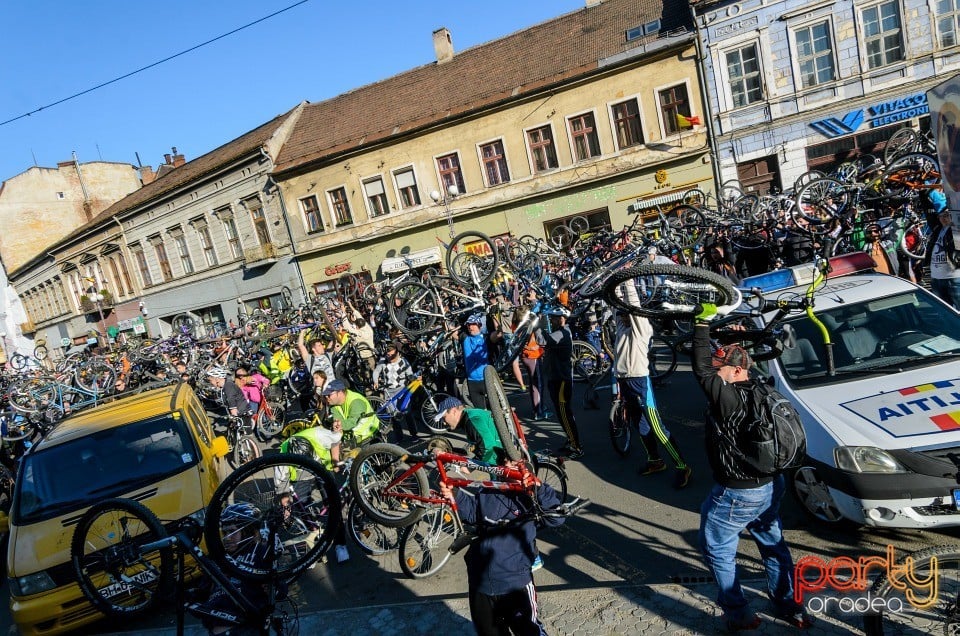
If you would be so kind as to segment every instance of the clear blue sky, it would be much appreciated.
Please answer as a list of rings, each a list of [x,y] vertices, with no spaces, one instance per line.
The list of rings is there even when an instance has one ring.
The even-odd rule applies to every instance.
[[[284,13],[126,79],[0,127],[0,182],[35,165],[52,167],[75,152],[81,162],[101,160],[135,164],[137,151],[143,163],[156,167],[174,145],[189,161],[235,138],[306,100],[316,102],[434,60],[431,32],[442,25],[450,29],[456,52],[584,7],[584,0],[391,0],[310,0]],[[105,0],[74,2],[62,0],[4,2],[3,36],[0,40],[0,122],[9,120],[183,51],[294,4],[298,0],[168,0],[164,2]]]

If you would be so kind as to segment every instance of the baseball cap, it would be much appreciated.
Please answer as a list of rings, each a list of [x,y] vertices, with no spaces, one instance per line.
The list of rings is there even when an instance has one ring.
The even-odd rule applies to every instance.
[[[716,368],[724,366],[738,366],[748,370],[753,364],[753,360],[744,348],[738,345],[733,344],[718,348],[713,354],[712,359],[712,366]]]
[[[334,392],[346,390],[346,386],[344,382],[340,380],[334,380],[330,381],[324,389],[321,394],[323,396],[328,396]]]
[[[434,422],[440,422],[444,417],[447,411],[452,408],[458,407],[463,405],[463,402],[457,398],[453,397],[448,397],[439,404],[437,414],[434,418]]]

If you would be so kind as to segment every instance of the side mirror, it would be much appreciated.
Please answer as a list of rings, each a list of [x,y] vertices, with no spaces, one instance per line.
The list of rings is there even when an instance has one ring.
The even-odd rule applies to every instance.
[[[217,436],[212,440],[211,451],[214,456],[218,458],[226,457],[229,452],[229,443],[225,436]]]

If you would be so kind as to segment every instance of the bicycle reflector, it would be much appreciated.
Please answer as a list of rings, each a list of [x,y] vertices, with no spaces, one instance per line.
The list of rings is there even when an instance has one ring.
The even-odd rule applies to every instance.
[[[773,271],[743,279],[739,287],[744,288],[759,288],[766,293],[797,286],[808,285],[813,281],[815,274],[814,266],[810,264],[806,264]],[[829,259],[830,270],[826,277],[833,278],[857,272],[874,270],[876,265],[871,256],[864,252],[855,252],[833,257]]]

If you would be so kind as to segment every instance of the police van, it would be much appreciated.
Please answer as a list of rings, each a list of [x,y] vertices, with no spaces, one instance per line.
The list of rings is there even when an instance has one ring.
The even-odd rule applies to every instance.
[[[873,527],[930,528],[960,525],[960,315],[936,296],[909,281],[873,271],[873,261],[867,254],[855,253],[830,259],[832,273],[814,295],[814,312],[826,328],[833,346],[834,369],[828,368],[825,339],[817,325],[804,314],[791,315],[782,324],[783,353],[778,358],[757,364],[757,369],[796,406],[804,422],[808,457],[792,478],[794,492],[807,512],[825,522],[849,521]],[[741,287],[762,289],[766,300],[802,298],[813,276],[812,266],[798,266],[744,279]],[[765,313],[760,322],[772,320],[774,313]]]

